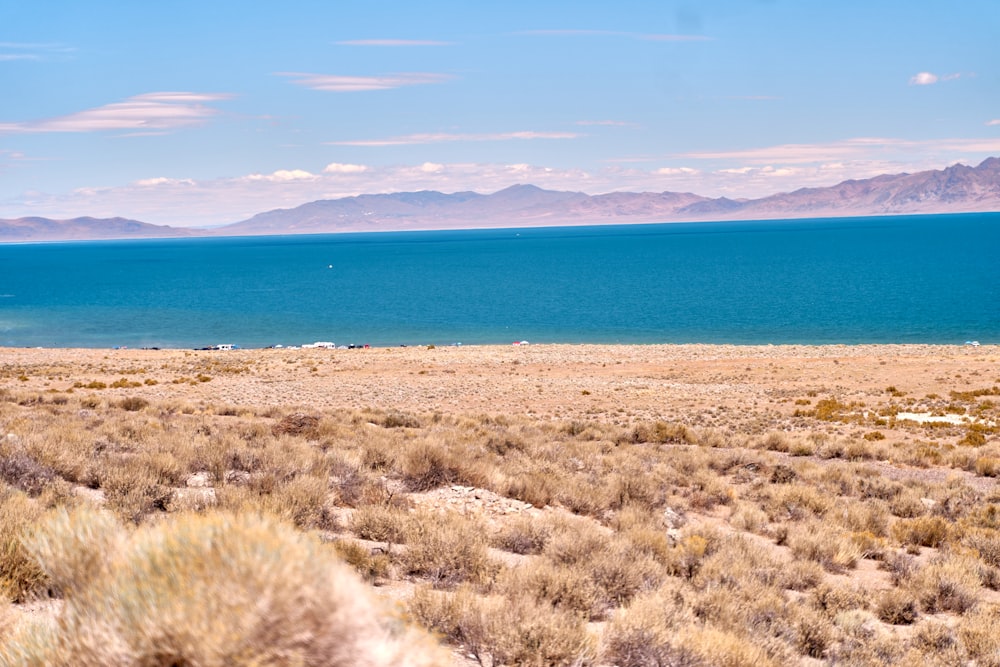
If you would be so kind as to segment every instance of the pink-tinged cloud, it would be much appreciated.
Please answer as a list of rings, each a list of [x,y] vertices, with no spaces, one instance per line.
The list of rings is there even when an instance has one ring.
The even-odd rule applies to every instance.
[[[929,72],[920,72],[909,79],[910,85],[931,85],[937,83],[940,78],[936,75]]]
[[[504,133],[422,133],[398,136],[381,139],[336,141],[327,143],[332,145],[372,147],[431,144],[436,143],[459,142],[478,142],[539,139],[573,139],[583,135],[570,132],[517,131]]]
[[[976,77],[975,73],[953,73],[942,75],[938,75],[928,72],[920,72],[909,79],[910,85],[917,85],[921,86],[928,85],[932,85],[936,83],[955,80],[964,77]]]
[[[0,134],[42,133],[53,132],[91,132],[121,130],[133,130],[139,132],[154,130],[166,130],[202,124],[220,111],[205,104],[231,98],[226,94],[208,94],[185,92],[157,92],[135,96],[119,102],[62,116],[34,121],[7,123],[0,123]]]
[[[860,165],[911,165],[916,163],[915,155],[924,155],[923,163],[929,168],[958,161],[975,162],[978,156],[1000,154],[1000,138],[958,138],[923,140],[913,140],[893,138],[862,137],[817,144],[789,144],[740,150],[691,152],[669,156],[672,160],[705,161],[719,173],[736,174],[757,174],[784,175],[762,171],[772,165],[775,169],[810,165],[815,168],[821,165],[850,164],[854,170]]]
[[[689,152],[674,156],[680,158],[707,160],[736,160],[757,163],[763,162],[804,163],[826,160],[839,157],[852,157],[873,149],[890,145],[897,146],[910,142],[883,138],[865,138],[850,139],[842,141],[817,144],[786,144],[759,148],[724,151]]]
[[[359,39],[357,40],[347,40],[335,42],[339,45],[352,46],[396,47],[425,46],[447,46],[455,44],[447,41],[427,40],[395,39]]]
[[[359,92],[364,91],[387,90],[410,86],[437,84],[443,83],[455,78],[448,74],[412,72],[373,76],[353,76],[284,72],[277,75],[291,78],[294,84],[315,90],[334,92]]]
[[[989,121],[988,122],[987,120],[986,125],[991,126],[996,126],[1000,125],[1000,119],[994,119]]]

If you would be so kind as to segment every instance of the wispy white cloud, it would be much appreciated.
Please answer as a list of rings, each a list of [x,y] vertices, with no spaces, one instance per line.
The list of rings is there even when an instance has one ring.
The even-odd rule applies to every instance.
[[[364,165],[344,163],[330,163],[322,170],[327,174],[357,174],[362,173],[368,170],[368,166]]]
[[[154,187],[166,185],[173,185],[192,186],[196,185],[195,181],[191,179],[179,179],[164,177],[153,177],[155,178],[142,179],[135,181],[133,184],[140,187]]]
[[[959,72],[942,75],[938,75],[933,73],[924,71],[920,72],[909,79],[909,84],[920,86],[932,85],[941,82],[954,80],[965,77],[976,77],[975,73],[963,73]]]
[[[393,89],[410,86],[436,84],[443,83],[455,78],[449,74],[411,72],[372,76],[353,76],[282,72],[277,75],[291,78],[295,84],[315,90],[334,92],[355,92]]]
[[[446,46],[453,45],[453,42],[433,40],[391,39],[359,39],[355,40],[346,40],[335,42],[339,45],[354,46],[395,47],[426,46]]]
[[[275,183],[285,183],[293,181],[312,181],[318,179],[320,176],[301,169],[292,169],[290,170],[278,170],[269,174],[262,174],[256,173],[243,177],[249,181],[265,181]]]
[[[373,147],[428,144],[454,142],[478,142],[539,139],[573,139],[583,135],[571,132],[517,131],[502,133],[420,133],[379,139],[357,140],[350,140],[327,142],[331,145]]]
[[[847,157],[859,154],[874,147],[883,146],[893,143],[893,139],[877,138],[854,138],[842,141],[812,144],[786,144],[757,148],[723,151],[696,151],[677,154],[677,158],[704,160],[733,160],[760,163],[782,162],[787,163],[805,163],[826,160],[839,156]]]
[[[54,43],[34,43],[0,42],[0,62],[23,61],[36,61],[60,57],[64,58],[77,49],[62,44]]]
[[[808,144],[786,144],[764,147],[727,151],[696,151],[677,154],[672,157],[679,159],[715,161],[736,161],[758,165],[763,164],[803,164],[827,162],[831,160],[883,160],[888,156],[895,156],[922,154],[933,160],[936,153],[1000,153],[1000,138],[957,138],[922,140],[876,137],[860,137],[831,142]]]
[[[985,124],[989,126],[996,126],[1000,125],[1000,119],[992,119],[994,120],[987,121]]]
[[[156,92],[131,97],[122,102],[114,103],[62,116],[40,120],[8,123],[0,123],[0,134],[6,133],[11,134],[59,132],[90,132],[120,130],[134,130],[142,132],[153,130],[167,130],[201,124],[220,112],[206,103],[229,99],[230,95],[213,93],[209,94],[185,92]]]
[[[687,167],[661,167],[652,172],[658,175],[670,176],[685,175],[687,176],[699,174],[701,170]]]

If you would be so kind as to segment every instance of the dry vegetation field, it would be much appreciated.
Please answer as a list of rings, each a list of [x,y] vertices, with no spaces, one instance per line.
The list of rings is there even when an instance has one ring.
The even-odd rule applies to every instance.
[[[193,351],[0,350],[0,665],[617,665],[622,666],[1000,664],[1000,349],[922,346],[736,347],[724,346],[500,346],[428,349]]]

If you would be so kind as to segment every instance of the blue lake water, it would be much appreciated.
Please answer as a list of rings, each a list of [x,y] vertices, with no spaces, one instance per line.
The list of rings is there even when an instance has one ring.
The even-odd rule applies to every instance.
[[[0,346],[195,347],[226,342],[248,347],[301,344],[318,340],[371,345],[534,342],[679,343],[960,343],[969,339],[1000,344],[1000,213],[951,215],[582,227],[0,245]]]

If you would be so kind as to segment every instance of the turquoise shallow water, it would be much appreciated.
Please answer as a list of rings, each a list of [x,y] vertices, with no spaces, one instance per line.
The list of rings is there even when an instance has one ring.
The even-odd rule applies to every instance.
[[[0,250],[0,346],[195,347],[226,342],[251,347],[301,344],[318,340],[371,345],[534,342],[709,343],[959,343],[971,339],[1000,344],[1000,213],[900,217],[555,228],[1,245]]]

